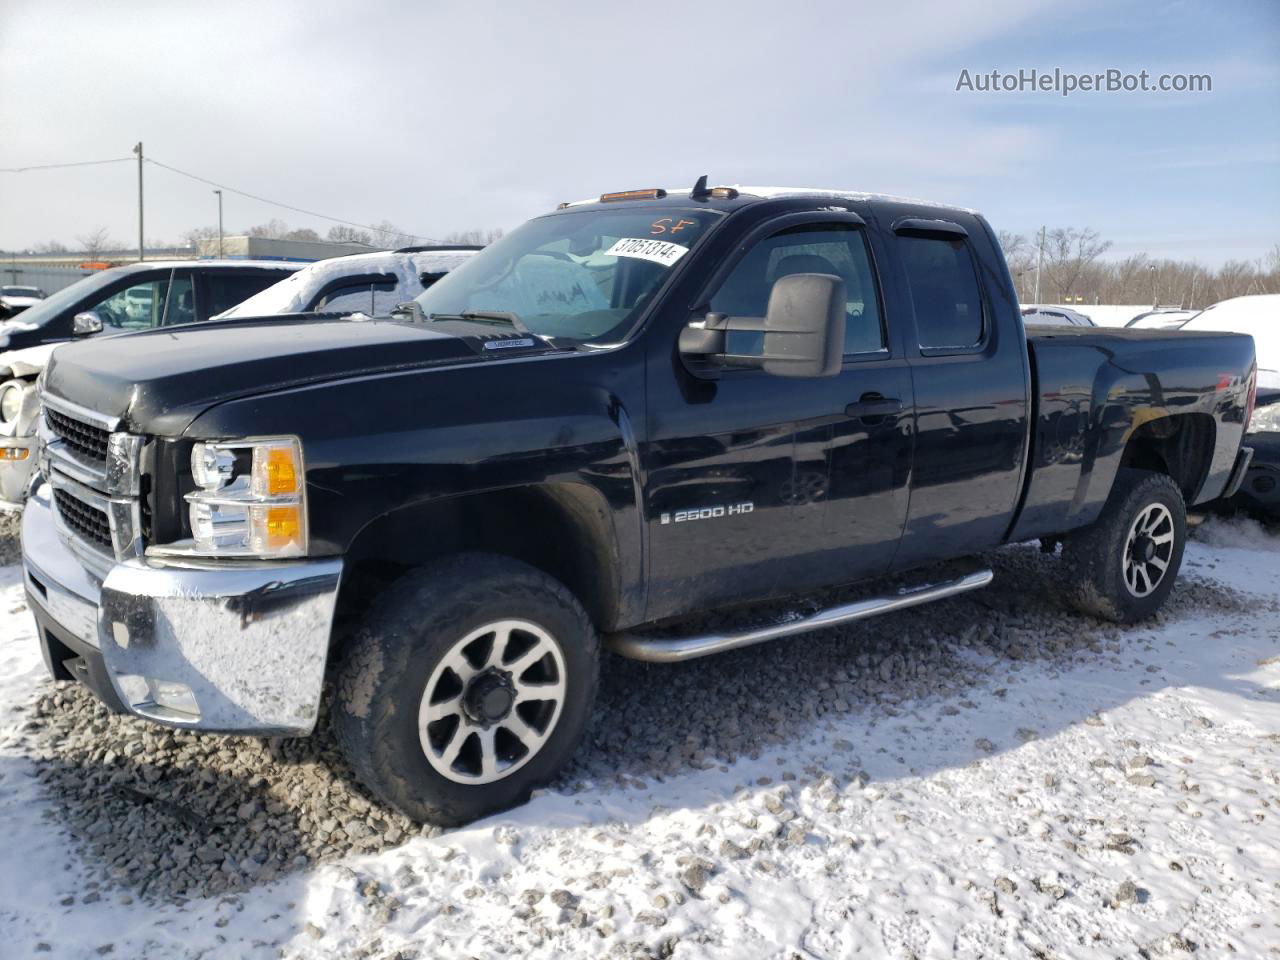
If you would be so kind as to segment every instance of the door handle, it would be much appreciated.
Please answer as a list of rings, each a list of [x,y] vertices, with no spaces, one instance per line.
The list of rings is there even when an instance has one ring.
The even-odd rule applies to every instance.
[[[901,412],[903,408],[901,400],[894,398],[888,398],[878,393],[871,392],[862,394],[858,402],[848,404],[845,409],[846,417],[863,419],[880,418]]]

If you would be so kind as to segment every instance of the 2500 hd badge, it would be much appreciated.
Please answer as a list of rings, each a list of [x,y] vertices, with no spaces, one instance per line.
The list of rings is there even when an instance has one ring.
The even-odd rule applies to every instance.
[[[750,501],[727,505],[719,505],[671,512],[662,512],[660,519],[661,525],[747,514],[754,511],[754,503]]]

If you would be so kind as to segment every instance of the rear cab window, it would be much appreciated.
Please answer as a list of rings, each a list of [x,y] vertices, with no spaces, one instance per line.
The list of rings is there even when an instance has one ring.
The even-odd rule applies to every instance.
[[[912,301],[920,352],[932,355],[973,352],[982,348],[987,336],[987,322],[975,260],[966,236],[912,230],[908,232],[898,231],[897,244]]]

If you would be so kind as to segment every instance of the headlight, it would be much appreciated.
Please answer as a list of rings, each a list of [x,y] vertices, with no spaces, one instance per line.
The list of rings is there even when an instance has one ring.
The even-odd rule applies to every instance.
[[[22,383],[12,382],[3,387],[0,393],[0,421],[6,424],[14,423],[20,415],[24,405],[25,393]]]
[[[1276,401],[1265,406],[1256,408],[1247,427],[1247,433],[1270,432],[1280,432],[1280,401]]]
[[[300,442],[294,437],[196,443],[191,452],[191,473],[199,489],[186,495],[195,553],[213,556],[248,556],[266,558],[286,558],[306,555],[307,545],[305,489]]]

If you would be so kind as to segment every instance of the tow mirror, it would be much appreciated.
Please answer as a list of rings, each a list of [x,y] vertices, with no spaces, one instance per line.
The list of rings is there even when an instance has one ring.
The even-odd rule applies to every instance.
[[[73,318],[73,336],[86,336],[102,332],[104,325],[99,313],[93,309],[76,313]]]
[[[842,363],[846,305],[845,285],[840,277],[827,274],[792,274],[779,279],[772,287],[765,318],[735,317],[710,312],[703,320],[691,322],[680,334],[679,349],[685,356],[731,365],[758,367],[773,375],[789,377],[828,377],[838,374]],[[726,335],[730,332],[763,332],[763,349],[760,355],[735,355],[726,351]]]

